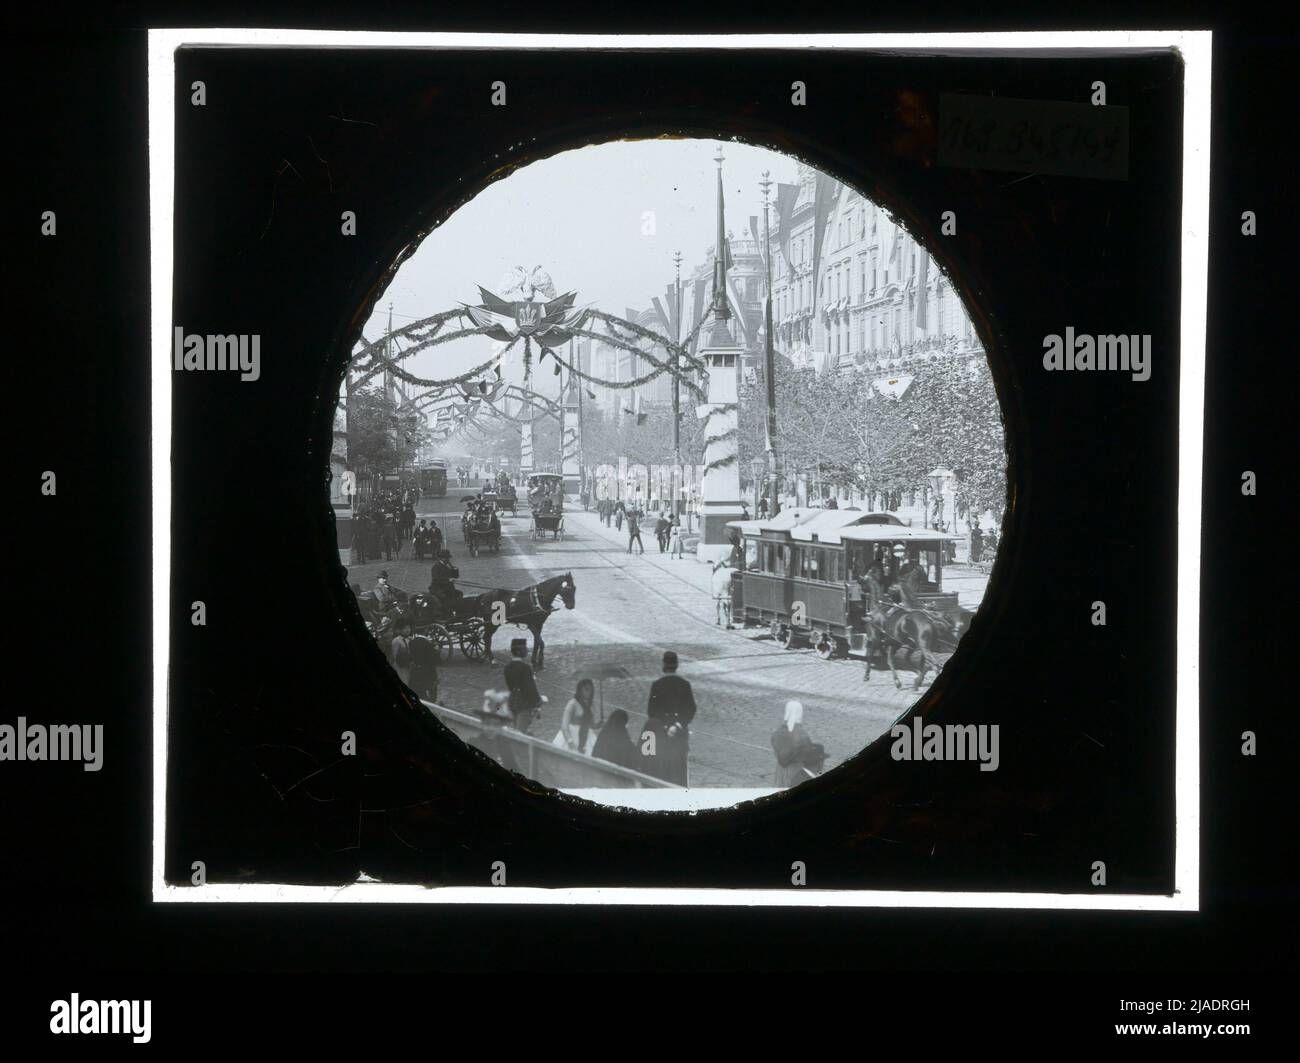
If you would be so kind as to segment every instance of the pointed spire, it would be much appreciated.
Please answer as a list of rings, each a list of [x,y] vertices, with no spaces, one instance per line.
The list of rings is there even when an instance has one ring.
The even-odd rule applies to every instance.
[[[722,178],[723,151],[721,143],[714,160],[717,164],[717,227],[713,281],[713,297],[712,310],[714,321],[710,342],[710,346],[733,346],[734,342],[728,324],[731,315],[727,294],[727,269],[731,263],[725,225],[725,202]]]

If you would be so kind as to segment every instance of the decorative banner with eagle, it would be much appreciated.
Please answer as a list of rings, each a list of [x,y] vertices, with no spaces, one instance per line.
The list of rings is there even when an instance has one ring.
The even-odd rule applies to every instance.
[[[580,327],[587,313],[586,307],[574,309],[575,291],[557,297],[555,288],[548,274],[539,265],[531,271],[517,266],[503,278],[500,287],[502,295],[494,294],[480,285],[481,305],[461,304],[466,315],[492,339],[508,343],[520,338],[532,338],[544,349],[555,349],[572,339],[572,330]]]

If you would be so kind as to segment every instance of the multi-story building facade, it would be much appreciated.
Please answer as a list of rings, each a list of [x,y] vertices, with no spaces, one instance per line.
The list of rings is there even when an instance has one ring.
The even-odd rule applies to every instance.
[[[982,354],[982,347],[959,297],[925,250],[878,205],[847,186],[834,184],[818,261],[815,265],[816,170],[800,165],[797,181],[799,191],[792,204],[787,255],[778,249],[775,218],[773,222],[773,313],[776,347],[796,365],[822,371],[853,367],[882,371],[898,370],[939,357]]]

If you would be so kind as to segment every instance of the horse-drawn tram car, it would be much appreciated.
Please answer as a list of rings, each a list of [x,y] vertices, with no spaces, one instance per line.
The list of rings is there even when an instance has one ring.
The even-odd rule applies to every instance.
[[[928,625],[932,637],[924,651],[950,652],[965,629],[970,614],[959,606],[956,593],[942,591],[942,560],[946,544],[960,537],[904,524],[893,514],[841,509],[790,508],[771,519],[730,522],[743,538],[746,570],[733,576],[733,615],[747,627],[765,626],[782,647],[812,645],[822,657],[853,656],[884,664],[883,654],[905,613],[915,616],[902,633],[904,637]]]

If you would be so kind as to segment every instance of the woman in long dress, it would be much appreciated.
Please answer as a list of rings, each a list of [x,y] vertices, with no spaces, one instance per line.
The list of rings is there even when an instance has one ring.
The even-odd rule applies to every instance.
[[[555,746],[590,755],[596,739],[596,732],[592,707],[595,695],[594,682],[585,677],[578,682],[574,695],[563,708],[559,729],[553,741]]]
[[[776,730],[771,739],[776,759],[775,783],[780,787],[790,787],[815,776],[820,771],[825,758],[824,748],[819,743],[813,743],[803,724],[804,709],[802,704],[794,699],[786,703],[783,723]]]

